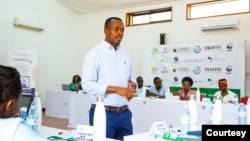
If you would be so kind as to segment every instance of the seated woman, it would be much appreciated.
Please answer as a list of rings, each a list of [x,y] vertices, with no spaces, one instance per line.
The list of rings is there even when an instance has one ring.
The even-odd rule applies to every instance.
[[[192,90],[191,91],[192,84],[193,86],[193,81],[191,77],[186,76],[186,78],[185,76],[182,80],[182,89],[177,92],[173,92],[173,95],[176,95],[180,97],[180,100],[189,100],[191,94],[192,95],[196,95],[196,91]]]
[[[222,103],[225,103],[238,104],[238,98],[237,94],[236,94],[228,89],[228,87],[227,89],[228,83],[226,79],[219,79],[218,82],[218,86],[220,90],[216,92],[215,91],[214,97],[219,96],[223,97],[222,98]]]
[[[77,91],[82,90],[81,81],[81,77],[78,75],[74,75],[71,83],[70,84],[70,90],[73,91]]]

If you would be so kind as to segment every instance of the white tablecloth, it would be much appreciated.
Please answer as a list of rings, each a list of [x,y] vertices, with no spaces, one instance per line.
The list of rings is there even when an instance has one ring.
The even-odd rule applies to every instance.
[[[76,128],[78,124],[85,125],[89,125],[89,111],[91,103],[90,100],[90,95],[88,94],[77,94],[73,95],[70,95],[70,99],[69,114],[69,118],[68,127],[75,128]]]
[[[188,101],[167,101],[164,99],[151,99],[133,98],[130,102],[129,107],[133,114],[132,120],[133,122],[133,126],[134,134],[146,132],[148,132],[153,122],[158,121],[166,121],[167,126],[170,127],[176,127],[180,126],[180,119],[183,107],[183,106],[188,104]],[[197,104],[198,116],[198,123],[205,122],[209,121],[209,115],[212,105],[211,103],[199,103]],[[223,114],[223,119],[233,119],[237,118],[237,106],[232,104],[222,104]]]
[[[73,91],[50,90],[48,90],[46,94],[46,108],[45,112],[46,116],[60,117],[69,119],[68,126],[69,127],[76,128],[78,124],[87,125],[89,125],[89,118],[88,113],[89,115],[90,101],[90,96],[87,94],[77,93]]]
[[[76,92],[69,91],[55,90],[47,90],[46,95],[46,104],[45,109],[46,107],[45,114],[48,116],[58,117],[67,118],[69,117],[69,113],[70,97],[72,95],[76,95]]]
[[[180,126],[180,119],[183,107],[183,106],[188,104],[188,101],[167,101],[163,99],[149,99],[133,98],[129,103],[129,107],[132,112],[133,116],[132,115],[133,128],[134,134],[148,132],[150,128],[152,123],[156,121],[166,121],[167,125],[172,127],[176,127]],[[89,125],[89,117],[90,99],[90,95],[86,94],[77,94],[69,92],[68,95],[63,95],[62,93],[55,91],[50,91],[49,95],[47,92],[47,99],[49,98],[51,102],[48,106],[46,101],[46,113],[51,115],[52,114],[56,116],[65,114],[64,116],[68,115],[69,120],[68,127],[72,127],[75,128],[79,124],[85,125]],[[198,113],[198,123],[207,122],[209,117],[209,113],[212,106],[212,103],[197,103]],[[232,104],[222,104],[223,108],[223,119],[237,119],[237,106]],[[60,101],[63,96],[65,96],[64,100]],[[64,106],[64,104],[67,100],[67,106]]]

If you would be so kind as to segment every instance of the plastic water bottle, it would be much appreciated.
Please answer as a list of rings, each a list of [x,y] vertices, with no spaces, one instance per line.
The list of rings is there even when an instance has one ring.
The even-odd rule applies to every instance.
[[[188,133],[186,132],[190,130],[191,115],[189,111],[188,106],[184,106],[181,118],[181,131],[182,135],[186,135]]]
[[[212,115],[213,113],[212,118],[212,124],[222,124],[222,106],[221,95],[220,97],[219,95],[215,97],[215,103],[213,104],[213,108]]]
[[[94,140],[92,141],[105,141],[106,139],[106,113],[104,105],[104,97],[100,96],[98,96],[97,99],[96,106],[94,114],[93,129],[94,127]]]
[[[27,116],[27,107],[21,107],[20,110],[20,117],[25,120],[26,120]]]
[[[38,132],[38,118],[39,118],[38,116],[37,107],[35,103],[33,101],[30,107],[29,113],[26,121],[27,125],[35,132]]]
[[[195,98],[195,96],[193,95],[191,95],[189,100],[188,105],[189,111],[191,115],[191,128],[195,128],[197,124],[198,117],[197,110],[197,104]]]
[[[200,97],[201,93],[200,95],[200,91],[199,87],[197,87],[196,96],[196,101],[198,104],[201,100],[200,99],[201,95]]]
[[[209,117],[208,124],[212,124],[213,116],[213,104],[212,106],[209,113]]]
[[[247,124],[247,111],[245,105],[242,103],[241,102],[238,108],[238,124]]]
[[[170,101],[172,100],[172,95],[170,91],[170,89],[171,88],[167,87],[165,93],[165,100]]]
[[[30,107],[29,113],[26,119],[26,122],[29,127],[35,132],[39,133],[40,131],[40,129],[42,125],[42,112],[41,103],[40,96],[38,92],[35,92],[35,95]]]
[[[237,105],[239,104],[239,100],[237,95],[234,95],[234,104]]]

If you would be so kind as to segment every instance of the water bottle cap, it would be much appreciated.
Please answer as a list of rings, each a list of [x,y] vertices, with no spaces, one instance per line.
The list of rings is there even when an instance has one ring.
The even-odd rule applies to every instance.
[[[190,99],[194,99],[195,101],[195,95],[190,95]]]
[[[216,95],[214,96],[215,100],[221,100],[223,98],[219,95]]]
[[[27,107],[21,107],[20,110],[21,111],[27,112]]]
[[[40,93],[39,92],[35,92],[35,97],[39,97],[40,95]]]
[[[97,102],[104,102],[104,97],[102,96],[97,96]]]

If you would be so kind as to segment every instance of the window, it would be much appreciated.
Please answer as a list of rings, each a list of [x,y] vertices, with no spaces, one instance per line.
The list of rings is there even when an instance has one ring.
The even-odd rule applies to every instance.
[[[192,19],[196,19],[201,18],[218,16],[235,14],[244,13],[248,13],[250,12],[249,5],[249,0],[218,0],[216,1],[211,1],[202,3],[188,4],[187,7],[187,18],[188,20]]]
[[[172,9],[170,6],[169,8],[165,8],[150,10],[137,12],[127,13],[126,16],[126,26],[131,26],[140,25],[156,23],[164,22],[168,22],[172,21]]]

